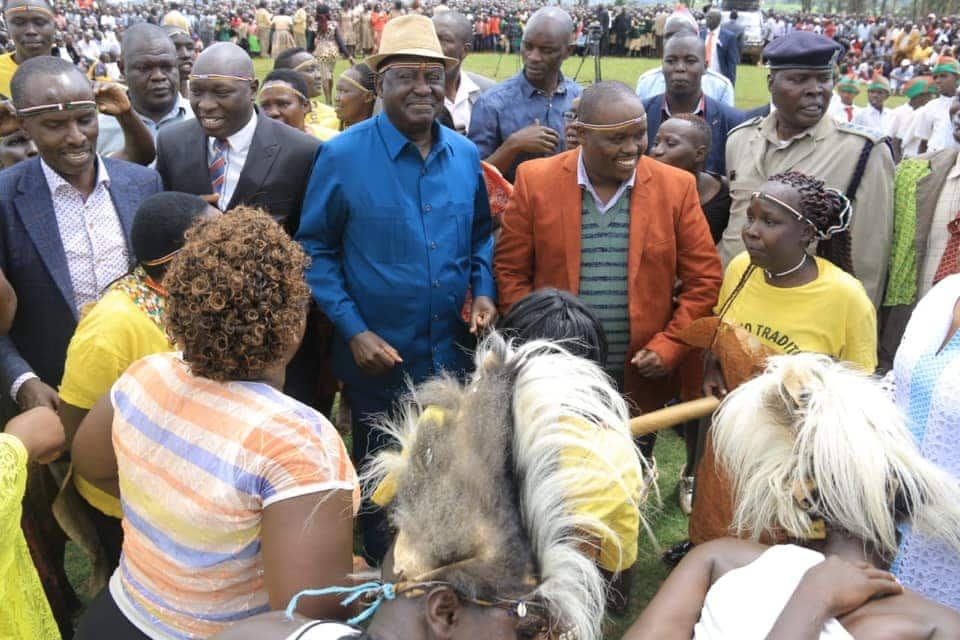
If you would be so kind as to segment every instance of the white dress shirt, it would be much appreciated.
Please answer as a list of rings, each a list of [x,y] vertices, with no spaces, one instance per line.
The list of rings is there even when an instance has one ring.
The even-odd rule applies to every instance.
[[[915,116],[912,120],[912,126],[910,133],[918,139],[927,141],[926,152],[936,151],[947,148],[955,148],[959,146],[953,139],[953,126],[950,120],[949,109],[954,97],[939,96],[915,111]]]
[[[445,96],[444,101],[445,106],[450,113],[452,117],[455,127],[459,129],[462,127],[463,131],[467,131],[469,127],[472,109],[472,104],[469,99],[472,92],[479,90],[478,86],[465,71],[461,71],[459,87],[454,102]]]
[[[225,211],[232,197],[235,190],[247,158],[257,124],[258,117],[255,111],[246,125],[228,138],[229,147],[226,154],[225,165],[225,178],[218,205],[220,211]],[[215,139],[208,137],[207,141],[208,147],[208,159],[213,157],[215,153],[213,145]]]
[[[710,44],[710,50],[706,51],[706,55],[709,60],[709,69],[719,73],[721,70],[719,62],[719,58],[717,49],[719,44],[720,36],[720,29],[719,25],[716,29],[707,31],[704,42]]]
[[[862,126],[871,130],[878,135],[883,136],[889,135],[890,128],[894,115],[892,110],[884,108],[882,112],[877,110],[873,106],[868,104],[867,106],[859,109],[855,114],[853,123]]]

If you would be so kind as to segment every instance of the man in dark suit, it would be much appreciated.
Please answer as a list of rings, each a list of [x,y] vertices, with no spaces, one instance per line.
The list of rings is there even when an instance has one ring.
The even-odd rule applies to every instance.
[[[737,66],[740,60],[740,50],[737,35],[721,27],[722,14],[719,9],[713,8],[708,11],[706,18],[706,29],[701,31],[700,38],[704,41],[706,48],[706,58],[707,68],[722,74],[729,79],[735,86]]]
[[[157,169],[162,177],[165,189],[202,195],[223,211],[241,204],[263,208],[292,234],[297,230],[303,198],[318,143],[315,139],[289,126],[256,113],[254,102],[258,85],[250,58],[241,48],[230,43],[219,43],[205,50],[197,59],[190,80],[190,102],[196,118],[170,126],[161,131],[157,143]]]
[[[22,411],[43,405],[55,409],[58,403],[55,387],[61,380],[67,347],[83,305],[95,301],[105,287],[128,271],[134,260],[128,239],[135,210],[144,198],[161,190],[161,180],[154,170],[96,155],[98,128],[96,106],[90,82],[69,62],[45,55],[24,61],[12,78],[11,91],[20,126],[37,147],[39,155],[0,172],[0,266],[16,292],[18,306],[10,333],[0,338],[0,387],[4,400],[4,414],[15,412],[11,399]],[[30,471],[23,524],[49,600],[64,638],[72,636],[71,613],[76,601],[63,570],[64,539],[50,513],[47,477],[38,471]]]
[[[661,123],[673,114],[688,113],[702,116],[711,128],[712,136],[712,146],[706,161],[706,170],[714,175],[725,176],[725,152],[727,133],[744,120],[744,113],[710,97],[703,93],[701,82],[705,67],[704,61],[705,49],[704,44],[694,33],[679,33],[666,41],[662,66],[664,73],[666,92],[647,100],[644,104],[647,117],[648,148],[652,148]]]

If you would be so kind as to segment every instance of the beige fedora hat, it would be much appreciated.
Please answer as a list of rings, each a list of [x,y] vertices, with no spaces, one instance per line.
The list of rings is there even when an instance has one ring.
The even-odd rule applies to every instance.
[[[413,56],[435,60],[444,64],[445,68],[449,69],[458,64],[457,60],[444,56],[440,43],[431,20],[423,15],[405,15],[390,20],[383,29],[378,53],[367,57],[364,62],[373,70],[377,70],[379,65],[388,57],[401,56]]]

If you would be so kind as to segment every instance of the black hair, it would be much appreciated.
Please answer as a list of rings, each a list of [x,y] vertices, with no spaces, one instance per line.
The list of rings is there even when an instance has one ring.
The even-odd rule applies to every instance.
[[[607,338],[598,317],[585,302],[571,293],[553,288],[542,288],[531,293],[514,304],[498,324],[498,328],[508,337],[525,342],[541,339],[562,343],[563,347],[575,355],[588,359],[602,366],[606,363],[608,352]]]
[[[839,216],[847,205],[845,199],[836,192],[826,189],[823,181],[807,174],[791,171],[770,176],[767,182],[775,182],[795,188],[798,192],[800,197],[799,211],[818,231],[823,232],[840,222]],[[851,250],[851,240],[849,230],[832,234],[830,239],[818,241],[817,254],[827,259],[848,273],[853,274]]]
[[[289,84],[303,95],[305,99],[309,100],[309,91],[306,82],[301,74],[291,69],[276,69],[268,73],[263,82],[265,84],[272,81],[280,81]]]
[[[304,53],[308,53],[303,47],[291,47],[280,52],[274,61],[273,69],[291,69],[293,66],[291,60],[297,55]]]
[[[712,146],[712,130],[710,126],[703,117],[694,114],[686,113],[682,113],[671,116],[671,119],[675,119],[690,123],[695,129],[700,138],[700,144],[706,147],[706,154],[709,154]]]
[[[360,62],[349,69],[356,72],[360,77],[359,83],[366,89],[372,93],[375,93],[376,89],[376,74],[366,63]]]
[[[191,227],[195,220],[207,210],[208,203],[198,196],[179,192],[161,192],[147,197],[142,201],[135,214],[131,229],[131,248],[139,263],[154,261],[170,255],[184,246],[184,233]],[[159,266],[144,266],[144,270],[154,279],[161,277],[166,268],[166,264]]]
[[[579,118],[583,123],[594,123],[595,113],[602,105],[613,104],[627,100],[635,100],[641,110],[643,105],[635,91],[620,81],[603,81],[594,84],[584,89],[580,97]]]
[[[75,74],[87,84],[87,79],[77,67],[59,57],[45,55],[28,59],[19,65],[10,82],[12,100],[16,109],[25,108],[24,100],[27,83],[32,79],[43,81],[52,77]]]

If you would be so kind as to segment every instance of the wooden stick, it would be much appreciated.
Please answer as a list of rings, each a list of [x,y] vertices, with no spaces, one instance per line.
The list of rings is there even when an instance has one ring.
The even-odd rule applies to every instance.
[[[634,436],[640,436],[660,431],[677,425],[681,423],[710,415],[720,405],[720,400],[713,396],[709,396],[695,400],[685,402],[635,417],[630,422],[631,430]]]

